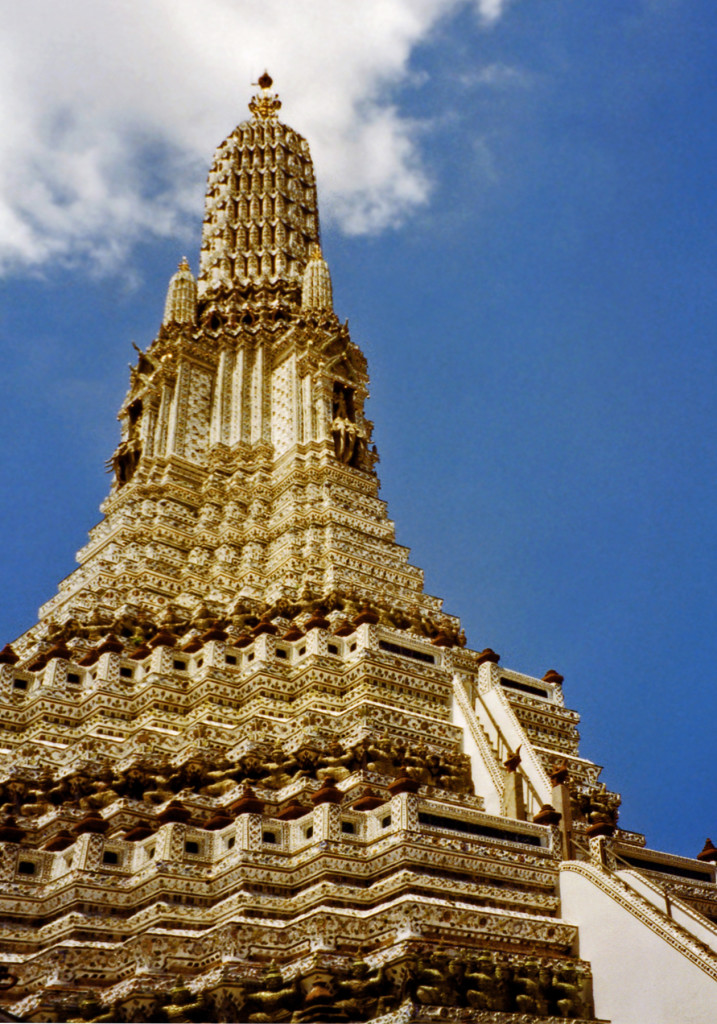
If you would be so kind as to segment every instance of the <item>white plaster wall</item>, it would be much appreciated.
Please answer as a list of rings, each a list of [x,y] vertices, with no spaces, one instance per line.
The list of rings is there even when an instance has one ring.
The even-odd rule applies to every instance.
[[[669,897],[669,915],[675,922],[695,936],[698,940],[704,943],[717,953],[717,927],[682,901],[674,897]],[[660,910],[664,912],[666,907],[665,893],[654,883],[633,870],[620,870],[616,873],[633,888]]]
[[[717,983],[647,926],[584,876],[563,865],[560,875],[561,917],[579,928],[579,955],[592,963],[596,1017],[618,1024],[715,1024],[717,1020]]]
[[[476,742],[473,738],[472,731],[458,702],[454,696],[452,700],[451,720],[453,724],[458,726],[462,730],[463,738],[463,750],[471,758],[472,777],[476,793],[484,798],[484,808],[490,814],[501,815],[502,792],[497,791],[485,762]]]

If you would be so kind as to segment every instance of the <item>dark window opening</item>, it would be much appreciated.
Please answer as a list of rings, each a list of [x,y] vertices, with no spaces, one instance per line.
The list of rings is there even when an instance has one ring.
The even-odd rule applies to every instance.
[[[126,667],[120,667],[120,676],[127,678],[131,678],[133,674],[133,669]]]
[[[185,661],[177,660],[173,660],[173,668],[176,670],[182,671],[186,670],[187,664]]]
[[[232,665],[236,665],[237,663],[237,659],[235,656],[231,655],[225,655],[225,662],[228,664]]]
[[[28,685],[28,681],[24,679],[18,679],[20,678],[14,680],[13,687],[20,690],[26,690]]]
[[[24,875],[34,875],[36,871],[36,865],[34,862],[26,861],[20,861],[18,865],[18,870],[19,874]]]
[[[275,833],[271,832],[263,832],[262,837],[262,841],[265,843],[277,843],[277,837]]]
[[[200,849],[198,842],[190,840],[186,840],[185,843],[185,852],[191,854],[198,854]]]
[[[119,854],[114,851],[104,851],[102,861],[105,864],[117,865],[119,862]]]
[[[76,684],[80,682],[80,676],[75,673],[67,673],[67,682]]]
[[[381,640],[379,643],[379,649],[430,664],[435,664],[435,657],[428,653],[416,650],[392,643],[388,641]]]
[[[543,688],[513,680],[505,678],[501,678],[500,681],[502,686],[520,691],[545,697],[549,697],[550,696],[549,692]]]
[[[355,823],[348,821],[343,821],[341,827],[342,833],[351,834],[355,834]]]
[[[419,823],[448,830],[461,832],[484,837],[538,846],[542,844],[539,836],[491,827],[473,822],[451,819],[425,812],[418,812]]]
[[[703,871],[674,865],[665,864],[642,858],[627,856],[621,852],[620,857],[634,867],[647,871],[662,873],[686,878],[710,884],[712,881],[712,870]]]
[[[136,399],[128,408],[128,417],[130,425],[134,426],[138,421],[142,415],[143,407],[141,399]]]
[[[328,644],[328,653],[333,654],[338,654],[339,652],[339,647],[334,644]]]

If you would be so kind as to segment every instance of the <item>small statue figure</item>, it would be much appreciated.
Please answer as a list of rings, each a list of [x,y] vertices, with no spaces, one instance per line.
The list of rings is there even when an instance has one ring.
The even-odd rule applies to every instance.
[[[125,771],[122,778],[117,780],[114,787],[118,794],[127,798],[137,800],[142,800],[145,792],[148,787],[148,777],[146,772],[138,765],[134,765]]]
[[[352,966],[350,976],[336,981],[336,996],[333,1005],[336,1010],[346,1014],[348,1020],[372,1020],[376,1016],[380,997],[388,997],[391,986],[387,982],[383,965],[371,974],[369,965],[364,960],[356,960]]]
[[[207,774],[203,762],[196,758],[192,758],[174,772],[167,780],[168,787],[175,794],[187,789],[198,792],[207,780]]]
[[[366,431],[355,421],[350,392],[336,384],[334,395],[334,406],[331,430],[334,441],[336,457],[342,462],[347,465],[356,463],[365,446],[366,440]]]
[[[298,766],[297,778],[315,778],[316,771],[320,756],[320,751],[313,747],[307,745],[302,747],[295,751],[294,756]]]
[[[570,969],[564,969],[553,974],[550,989],[551,1002],[553,1003],[552,1011],[557,1016],[574,1019],[584,1017],[584,1008],[576,972]]]
[[[18,779],[9,779],[0,786],[0,800],[2,803],[2,809],[7,812],[18,814],[29,792],[29,785],[22,780]]]
[[[455,957],[449,961],[446,973],[446,982],[448,990],[448,1000],[446,1005],[459,1006],[465,1006],[466,988],[466,977],[467,965],[465,961]]]
[[[367,741],[366,751],[367,767],[370,772],[387,775],[393,775],[394,759],[392,747],[390,739],[385,736],[380,736],[376,741]]]
[[[139,438],[130,436],[119,444],[112,456],[110,461],[111,467],[114,471],[118,487],[124,486],[133,476],[139,464],[142,452],[142,446]]]
[[[92,997],[79,1003],[79,1011],[82,1020],[90,1023],[88,1024],[110,1024],[110,1022],[116,1022],[122,1019],[118,1013],[118,1003],[113,1003],[109,1007],[105,1007],[94,997]]]
[[[511,1009],[511,995],[512,969],[507,965],[498,963],[494,966],[494,991],[493,1008],[497,1010],[506,1012]]]
[[[236,784],[236,780],[230,772],[225,769],[216,769],[206,773],[207,783],[201,788],[200,794],[215,797],[220,797],[234,788]]]
[[[239,1013],[244,1003],[243,997],[238,994],[232,995],[228,993],[224,993],[218,998],[215,997],[215,1007],[214,1012],[216,1021],[220,1024],[233,1024],[240,1019]]]
[[[353,754],[345,751],[341,743],[336,741],[330,745],[329,750],[319,757],[316,776],[321,782],[330,777],[337,782],[346,778],[351,773],[347,766],[353,761]]]
[[[616,826],[618,821],[620,800],[619,795],[608,792],[604,782],[587,793],[579,793],[575,801],[577,806],[573,808],[573,812],[577,812],[576,816],[580,816],[591,825],[603,824]]]
[[[471,1009],[489,1010],[494,1008],[496,997],[496,991],[493,962],[489,956],[483,954],[474,962],[466,973],[464,978],[466,1003]]]
[[[79,799],[79,807],[84,810],[98,810],[110,804],[120,796],[113,786],[115,776],[113,770],[108,767],[101,770],[93,781],[89,793]]]
[[[416,1000],[423,1005],[435,1005],[439,1006],[454,1005],[455,994],[449,981],[447,969],[448,965],[446,955],[441,953],[433,953],[428,962],[418,960],[417,966],[418,983],[416,989]]]
[[[301,988],[298,976],[290,984],[285,984],[281,974],[273,965],[268,971],[263,981],[263,987],[247,995],[244,1012],[254,1010],[248,1014],[245,1019],[253,1024],[265,1024],[265,1022],[281,1022],[290,1020],[294,1011],[298,1009],[301,1003]]]
[[[174,796],[173,792],[169,787],[168,776],[157,770],[150,775],[148,781],[148,787],[143,794],[143,802],[150,804],[164,804]]]
[[[250,750],[241,757],[237,766],[237,780],[241,779],[256,782],[263,779],[266,774],[266,768],[264,759],[258,751],[254,750]]]
[[[43,814],[48,808],[49,803],[47,794],[54,784],[51,773],[45,770],[27,792],[23,796],[24,803],[20,806],[20,813],[24,816],[34,816]]]
[[[163,1008],[165,1015],[169,1021],[183,1022],[181,1024],[191,1024],[191,1022],[199,1022],[208,1020],[210,1015],[207,1011],[212,1009],[205,995],[200,992],[196,997],[180,980],[177,985],[170,990],[170,1003]]]
[[[442,758],[438,754],[428,753],[424,760],[426,783],[455,793],[473,793],[473,784],[471,776],[470,762],[465,755],[443,754]]]
[[[263,766],[269,777],[265,780],[265,784],[268,788],[276,790],[280,789],[291,781],[291,777],[298,768],[298,764],[294,758],[284,752],[280,744],[275,744],[269,752]]]
[[[332,979],[319,979],[315,980],[303,999],[303,1007],[299,1010],[294,1011],[291,1018],[292,1024],[324,1024],[329,1021],[333,1024],[348,1024],[349,1019],[344,1011],[337,1009],[335,1002],[335,993]]]
[[[419,975],[421,964],[420,960],[412,960],[405,963],[399,997],[401,1005],[406,1002],[413,1003],[417,1003],[417,990],[419,982]]]
[[[68,777],[64,777],[51,784],[47,791],[47,798],[52,805],[59,806],[72,800],[72,796],[69,783]]]
[[[524,964],[516,969],[513,978],[513,985],[515,993],[515,1002],[517,1011],[523,1013],[532,1013],[541,1016],[547,1015],[548,1005],[540,979],[540,969],[538,964],[532,961]]]

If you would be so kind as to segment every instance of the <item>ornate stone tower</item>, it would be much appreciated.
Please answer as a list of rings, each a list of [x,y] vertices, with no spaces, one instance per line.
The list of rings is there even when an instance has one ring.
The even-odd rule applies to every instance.
[[[265,78],[250,106],[254,118],[241,124],[217,150],[209,174],[198,283],[185,259],[171,280],[160,334],[133,370],[130,390],[120,413],[122,440],[113,458],[116,482],[103,510],[106,516],[80,555],[80,568],[64,581],[57,596],[41,610],[45,621],[113,624],[119,616],[150,615],[153,621],[187,621],[203,606],[205,617],[297,608],[321,601],[329,612],[339,601],[369,601],[413,619],[420,630],[455,629],[456,623],[440,616],[440,602],[422,594],[422,572],[408,564],[407,551],[395,544],[393,528],[378,497],[371,423],[363,416],[368,382],[365,358],[333,311],[330,274],[319,247],[319,222],[313,167],[306,141],[278,120],[279,101]]]
[[[616,957],[602,925],[638,929],[637,954],[658,942],[660,973],[673,971],[699,1000],[714,998],[717,901],[711,843],[695,861],[647,850],[643,836],[617,828],[618,797],[599,783],[600,768],[578,754],[577,714],[565,707],[557,671],[538,679],[500,668],[497,653],[467,649],[459,623],[427,594],[378,497],[366,361],[333,310],[330,273],[321,251],[314,173],[307,142],[278,120],[280,104],[265,73],[245,121],[218,147],[209,174],[198,281],[184,259],[171,279],[159,334],[138,358],[120,414],[121,440],[111,460],[115,481],[79,563],[27,633],[0,652],[2,822],[0,828],[0,1019],[42,1021],[426,1021],[548,1022],[563,1019],[639,1021],[613,1012],[631,1000],[629,954]],[[666,1017],[650,1007],[652,1024],[678,1020],[665,996]]]

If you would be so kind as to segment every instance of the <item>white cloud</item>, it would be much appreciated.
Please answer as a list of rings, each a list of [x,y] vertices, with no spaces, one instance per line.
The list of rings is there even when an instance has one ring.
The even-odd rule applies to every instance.
[[[483,21],[490,23],[497,21],[499,17],[503,14],[510,0],[475,0],[478,11]]]
[[[375,232],[398,222],[407,210],[426,201],[430,188],[416,149],[416,126],[385,99],[389,87],[408,79],[410,54],[440,20],[451,15],[468,0],[262,0],[114,0],[111,4],[89,0],[28,0],[19,6],[6,1],[0,52],[0,270],[6,274],[56,261],[84,263],[101,271],[117,265],[140,238],[182,236],[188,213],[201,210],[204,174],[214,148],[245,115],[251,81],[268,66],[284,101],[283,119],[310,139],[319,178],[323,219],[331,218],[347,233]],[[495,21],[506,0],[472,0],[484,21]]]
[[[461,84],[468,88],[484,86],[501,89],[511,87],[527,87],[530,81],[529,77],[525,71],[499,62],[495,62],[483,66],[471,72],[461,74],[459,78]]]

